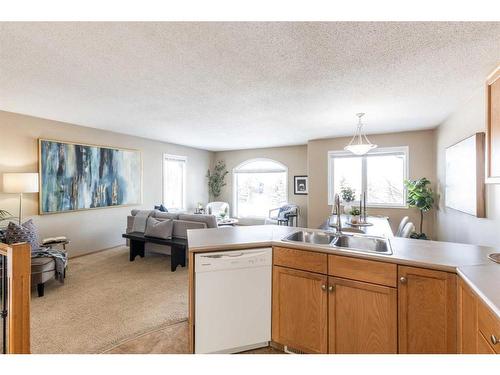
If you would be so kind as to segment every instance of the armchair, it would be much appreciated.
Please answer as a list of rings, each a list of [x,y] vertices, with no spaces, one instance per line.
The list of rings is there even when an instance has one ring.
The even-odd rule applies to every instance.
[[[269,216],[265,220],[265,224],[283,225],[290,226],[296,226],[297,222],[298,222],[299,208],[296,204],[285,204],[280,207],[269,210]]]

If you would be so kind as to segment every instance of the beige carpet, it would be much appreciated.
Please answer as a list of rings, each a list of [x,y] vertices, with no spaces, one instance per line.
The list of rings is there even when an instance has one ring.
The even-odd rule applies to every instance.
[[[34,292],[32,298],[32,353],[100,353],[126,340],[153,330],[157,330],[183,320],[187,320],[188,304],[188,282],[187,267],[178,267],[176,272],[170,272],[170,257],[162,255],[149,254],[144,258],[137,257],[134,262],[128,262],[128,248],[121,247],[114,249],[70,260],[65,285],[52,281],[46,285],[45,296],[39,299]]]

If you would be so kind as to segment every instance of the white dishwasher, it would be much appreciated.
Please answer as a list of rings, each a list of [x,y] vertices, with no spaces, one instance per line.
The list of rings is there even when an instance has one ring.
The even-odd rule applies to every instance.
[[[271,339],[271,301],[272,279],[272,248],[261,248],[235,251],[195,254],[195,353],[234,353],[266,346]]]

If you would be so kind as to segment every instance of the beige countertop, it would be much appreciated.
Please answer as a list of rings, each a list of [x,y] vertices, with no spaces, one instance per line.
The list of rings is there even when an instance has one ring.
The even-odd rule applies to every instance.
[[[400,238],[387,236],[392,247],[393,255],[387,255],[356,251],[328,246],[322,246],[288,242],[281,240],[284,236],[298,230],[305,230],[306,228],[291,227],[270,225],[261,225],[257,226],[245,226],[205,229],[188,230],[188,244],[190,252],[208,252],[274,246],[281,246],[309,251],[313,251],[362,258],[458,273],[485,301],[500,317],[500,264],[496,264],[487,258],[488,254],[500,251],[489,247],[465,244]],[[374,235],[373,231],[369,233]]]
[[[469,286],[490,308],[500,319],[500,265],[489,260],[489,263],[481,265],[458,267],[457,272],[459,275]]]

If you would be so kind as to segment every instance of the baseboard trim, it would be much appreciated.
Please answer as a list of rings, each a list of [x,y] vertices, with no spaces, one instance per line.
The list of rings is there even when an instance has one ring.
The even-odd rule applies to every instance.
[[[88,252],[71,256],[70,254],[69,259],[73,259],[89,255],[91,255],[106,251],[114,249],[121,247],[127,246],[126,243],[125,243],[118,245],[107,248],[102,249]]]

